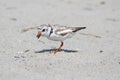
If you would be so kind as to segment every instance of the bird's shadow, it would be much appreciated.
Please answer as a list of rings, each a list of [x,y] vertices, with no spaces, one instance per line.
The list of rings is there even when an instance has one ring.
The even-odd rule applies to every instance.
[[[34,52],[37,53],[44,53],[49,52],[50,53],[56,50],[57,49],[42,49],[44,50],[36,51]],[[61,52],[71,53],[75,53],[79,51],[75,50],[71,50],[65,49],[61,49],[60,53]]]

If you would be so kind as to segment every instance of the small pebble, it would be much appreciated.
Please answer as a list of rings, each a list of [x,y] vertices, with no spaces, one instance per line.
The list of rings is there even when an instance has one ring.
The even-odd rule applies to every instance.
[[[100,4],[103,5],[105,4],[105,1],[101,1]]]
[[[15,18],[9,18],[13,21],[17,21],[17,19]]]
[[[120,62],[119,63],[120,65]]]
[[[101,53],[104,51],[102,50],[98,51]]]
[[[25,56],[20,56],[23,58],[25,58]]]
[[[30,51],[31,50],[26,50],[24,51],[25,53]]]
[[[14,56],[14,58],[21,58],[18,56]]]

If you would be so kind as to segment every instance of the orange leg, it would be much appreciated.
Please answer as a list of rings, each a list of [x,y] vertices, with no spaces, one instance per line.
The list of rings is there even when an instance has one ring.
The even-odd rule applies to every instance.
[[[60,51],[62,46],[63,46],[63,42],[61,42],[61,44],[58,49],[55,50],[54,53],[55,54]]]

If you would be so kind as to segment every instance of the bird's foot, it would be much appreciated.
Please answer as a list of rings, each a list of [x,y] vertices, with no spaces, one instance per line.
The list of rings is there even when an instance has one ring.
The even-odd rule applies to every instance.
[[[61,49],[56,49],[54,52],[55,55],[56,53],[61,51]]]

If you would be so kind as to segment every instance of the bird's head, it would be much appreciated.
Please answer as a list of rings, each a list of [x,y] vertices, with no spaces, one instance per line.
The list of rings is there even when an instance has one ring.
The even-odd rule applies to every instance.
[[[41,26],[36,29],[38,29],[37,38],[40,38],[42,36],[48,37],[50,33],[51,29],[51,25],[47,24],[49,25],[44,24],[42,25]]]

